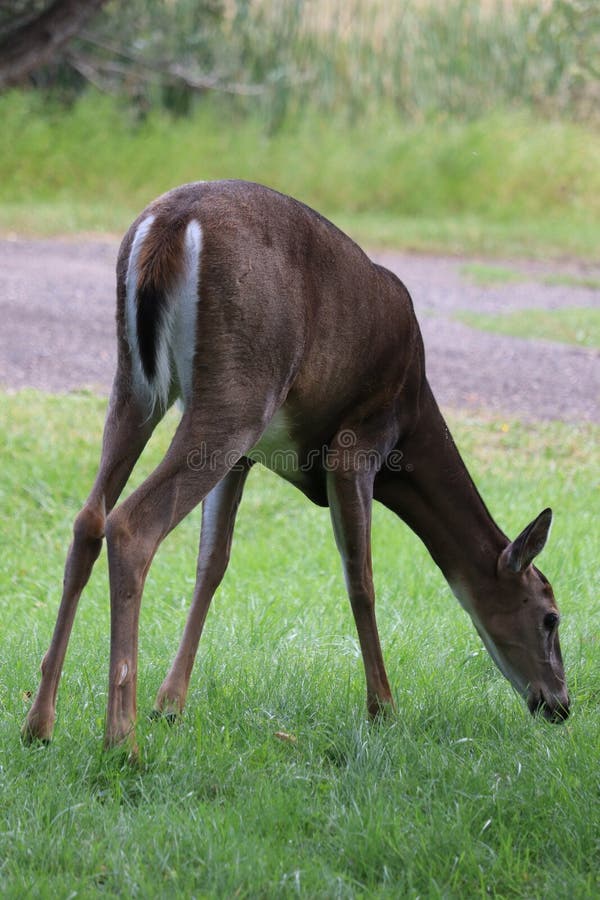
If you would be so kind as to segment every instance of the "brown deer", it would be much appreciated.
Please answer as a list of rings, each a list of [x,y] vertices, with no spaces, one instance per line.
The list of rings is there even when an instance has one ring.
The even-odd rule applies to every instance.
[[[106,535],[110,578],[111,638],[106,744],[135,743],[138,622],[144,580],[160,541],[202,500],[203,507],[197,576],[191,609],[176,658],[157,695],[156,710],[171,717],[183,709],[196,652],[209,605],[227,567],[235,519],[248,471],[259,460],[330,511],[364,660],[368,711],[373,716],[393,704],[375,621],[370,539],[373,497],[401,517],[423,541],[474,624],[495,663],[534,711],[555,722],[567,718],[569,703],[558,636],[559,615],[550,584],[532,562],[546,542],[553,514],[547,508],[511,543],[491,518],[461,459],[427,382],[422,339],[408,291],[395,274],[372,262],[354,242],[323,217],[298,201],[253,183],[226,181],[183,185],[152,202],[125,234],[117,261],[118,364],[105,424],[100,467],[89,497],[75,521],[73,541],[66,562],[63,595],[51,644],[41,666],[41,683],[23,730],[26,739],[49,740],[53,729],[57,688],[77,604]],[[167,454],[149,478],[120,505],[114,506],[155,426],[175,399],[181,399],[184,411]]]

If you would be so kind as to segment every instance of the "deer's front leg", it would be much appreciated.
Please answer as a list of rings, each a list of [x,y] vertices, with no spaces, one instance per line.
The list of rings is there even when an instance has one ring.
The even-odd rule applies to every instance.
[[[252,465],[249,459],[243,458],[236,465],[207,496],[203,503],[202,520],[196,580],[192,603],[180,645],[170,670],[158,692],[155,703],[156,712],[169,716],[175,716],[183,710],[199,642],[210,603],[225,573],[229,560],[235,520],[247,475]]]
[[[373,475],[370,471],[339,470],[327,472],[328,497],[335,538],[342,560],[347,588],[358,633],[366,675],[368,713],[373,717],[389,708],[393,708],[393,702],[382,655],[375,616],[375,597],[372,573],[370,533],[373,483]]]

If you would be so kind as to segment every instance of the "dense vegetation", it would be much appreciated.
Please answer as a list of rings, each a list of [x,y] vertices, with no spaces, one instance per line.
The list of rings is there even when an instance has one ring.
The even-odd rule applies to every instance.
[[[543,3],[455,0],[446,3],[310,2],[144,2],[110,4],[55,64],[36,74],[35,91],[10,93],[0,98],[4,142],[0,147],[0,228],[15,232],[120,231],[149,198],[181,181],[220,177],[245,177],[269,183],[318,207],[363,241],[417,247],[532,253],[565,252],[593,257],[600,237],[600,139],[597,114],[598,80],[592,51],[598,16],[596,4],[584,1]]]
[[[159,105],[182,115],[215,91],[223,103],[252,114],[259,112],[272,129],[292,112],[309,108],[355,118],[379,105],[405,121],[423,121],[434,115],[472,118],[501,107],[525,107],[542,115],[587,121],[597,108],[597,47],[600,13],[594,0],[550,0],[542,3],[523,0],[448,0],[442,4],[420,0],[321,0],[289,0],[286,4],[269,0],[131,0],[127,4],[109,2],[79,37],[61,52],[55,62],[35,74],[33,83],[67,102],[92,83],[127,98],[140,115]],[[43,0],[17,0],[8,6],[13,10],[49,5]],[[7,18],[0,5],[0,35]]]

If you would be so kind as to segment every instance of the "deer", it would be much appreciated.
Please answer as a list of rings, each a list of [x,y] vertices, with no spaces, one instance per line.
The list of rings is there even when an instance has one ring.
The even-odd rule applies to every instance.
[[[329,512],[364,662],[368,713],[372,718],[395,709],[376,624],[370,533],[373,499],[390,509],[419,536],[470,619],[496,665],[533,713],[557,723],[569,716],[569,701],[558,635],[559,613],[550,582],[532,563],[547,541],[553,512],[546,508],[511,542],[491,517],[460,455],[427,380],[423,340],[409,292],[397,275],[372,261],[354,241],[316,211],[291,197],[254,183],[234,180],[185,184],[153,200],[125,233],[117,258],[117,365],[105,420],[100,463],[89,497],[76,517],[66,562],[62,598],[49,648],[42,661],[40,685],[22,730],[23,740],[49,742],[54,727],[57,689],[79,599],[106,538],[110,589],[110,657],[104,746],[137,749],[135,735],[139,616],[145,577],[160,542],[195,506],[203,503],[195,588],[179,648],[155,699],[155,714],[171,718],[181,715],[207,611],[228,566],[236,515],[250,469],[261,462]],[[150,476],[119,505],[117,501],[157,423],[177,399],[183,411],[165,456]]]

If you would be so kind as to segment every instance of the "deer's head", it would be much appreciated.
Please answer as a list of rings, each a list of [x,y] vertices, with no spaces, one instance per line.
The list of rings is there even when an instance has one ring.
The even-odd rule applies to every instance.
[[[557,722],[567,718],[569,711],[569,701],[558,634],[559,613],[550,583],[532,563],[546,543],[552,520],[552,510],[546,509],[524,529],[522,533],[504,549],[498,558],[495,579],[492,585],[486,585],[485,596],[475,599],[470,612],[476,628],[490,654],[504,675],[525,699],[532,714],[540,712],[550,721]]]

